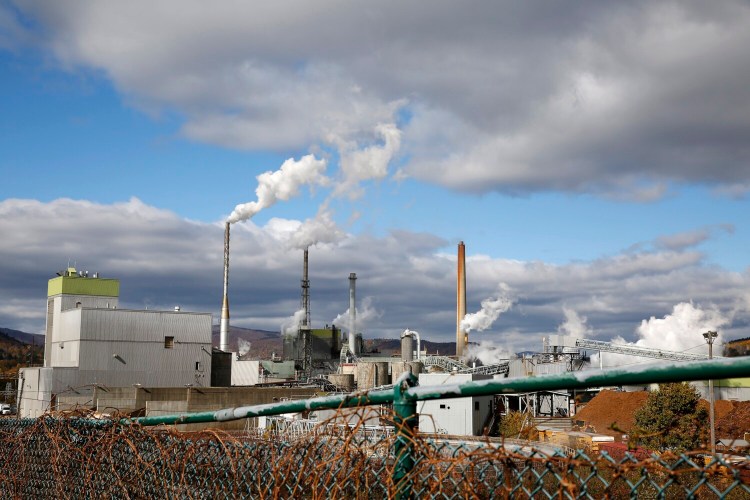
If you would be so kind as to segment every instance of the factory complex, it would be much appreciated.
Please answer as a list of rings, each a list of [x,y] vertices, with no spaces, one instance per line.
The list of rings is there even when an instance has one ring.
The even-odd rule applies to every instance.
[[[212,345],[212,314],[182,311],[179,307],[167,311],[119,309],[119,281],[67,267],[48,282],[44,366],[23,368],[19,373],[17,402],[19,417],[37,417],[46,413],[85,410],[111,415],[118,414],[149,416],[214,410],[336,393],[389,387],[406,371],[418,376],[420,386],[437,385],[509,377],[529,377],[591,368],[587,351],[607,352],[673,361],[702,359],[706,356],[614,344],[560,335],[544,337],[541,351],[485,365],[464,355],[470,339],[460,324],[466,314],[465,248],[462,241],[458,247],[455,357],[428,353],[418,332],[406,328],[400,335],[400,353],[388,356],[367,351],[356,318],[356,273],[349,273],[349,311],[348,332],[335,325],[313,328],[310,319],[310,282],[308,278],[308,249],[304,249],[301,288],[301,303],[304,314],[293,332],[282,332],[283,354],[265,360],[229,349],[229,227],[226,223],[224,243],[224,284],[218,348]],[[510,411],[522,411],[538,419],[571,418],[584,394],[561,391],[460,398],[419,402],[420,432],[452,435],[483,435],[499,417]],[[750,388],[742,381],[717,381],[713,394],[717,399],[750,400]],[[264,425],[264,420],[249,422],[242,421],[223,424],[229,428]],[[304,415],[309,422],[325,418],[324,412]],[[708,389],[698,383],[698,389],[705,395]]]

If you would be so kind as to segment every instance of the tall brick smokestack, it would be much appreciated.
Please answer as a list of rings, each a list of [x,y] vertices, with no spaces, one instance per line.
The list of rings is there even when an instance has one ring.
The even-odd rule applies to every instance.
[[[456,355],[459,359],[463,356],[465,346],[468,341],[468,334],[463,331],[460,324],[466,315],[466,285],[465,262],[465,246],[462,240],[458,246],[457,273],[457,312],[456,335]]]

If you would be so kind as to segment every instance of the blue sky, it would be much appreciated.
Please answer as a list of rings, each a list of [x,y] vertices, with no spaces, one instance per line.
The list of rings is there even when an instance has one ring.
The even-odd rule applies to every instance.
[[[302,222],[330,214],[340,234],[316,249],[350,267],[372,265],[366,273],[387,275],[398,267],[388,259],[414,261],[445,274],[444,292],[455,286],[451,261],[458,240],[466,241],[469,258],[488,263],[470,289],[470,309],[513,279],[514,305],[487,338],[511,349],[536,345],[535,335],[567,328],[571,310],[591,328],[589,335],[638,341],[641,321],[669,317],[682,302],[723,314],[720,323],[733,337],[750,334],[747,320],[750,229],[749,91],[750,66],[742,48],[750,21],[747,5],[737,2],[707,10],[664,3],[580,7],[559,13],[559,24],[540,26],[536,5],[501,7],[478,2],[465,18],[457,18],[452,5],[439,2],[427,18],[399,4],[335,6],[326,19],[313,6],[297,5],[293,14],[281,7],[249,5],[207,8],[191,3],[172,13],[173,4],[114,6],[82,1],[69,9],[33,2],[0,2],[0,200],[9,216],[4,232],[33,227],[39,246],[50,230],[27,222],[48,216],[57,227],[72,224],[64,252],[40,257],[38,282],[44,283],[51,262],[98,260],[73,243],[107,211],[116,212],[136,197],[142,210],[181,221],[175,226],[197,224],[213,234],[236,205],[256,200],[257,176],[310,153],[326,161],[326,185],[299,184],[297,192],[245,221],[248,237],[280,240]],[[628,286],[608,303],[633,304],[605,315],[596,270],[624,264]],[[456,325],[435,318],[429,304],[437,304],[448,319],[451,294],[411,310],[435,337],[448,340]],[[387,289],[373,285],[373,332],[395,336],[397,314],[388,308]],[[43,330],[43,317],[30,302],[0,312],[0,326]],[[404,242],[402,252],[384,253],[367,264],[336,254],[341,245],[384,248],[391,237]],[[297,296],[281,298],[269,314],[237,314],[239,324],[271,329]],[[560,287],[535,298],[540,267],[559,273]],[[22,242],[7,238],[3,265],[15,269],[14,259],[28,254]],[[675,284],[649,303],[632,299],[653,293],[648,279]],[[193,292],[195,307],[214,309],[217,300],[198,287]],[[61,198],[93,204],[68,213],[54,203]],[[216,266],[214,248],[210,254],[194,249],[204,260],[191,266]],[[283,244],[269,255],[298,260]],[[585,276],[592,289],[566,292]],[[34,297],[9,286],[3,289],[7,297]],[[39,201],[42,205],[11,206],[10,200]],[[505,274],[512,265],[521,265],[527,274]],[[258,263],[248,262],[243,270],[251,277]],[[115,261],[138,264],[132,254]],[[131,275],[122,267],[107,274]],[[243,300],[251,310],[254,291]],[[378,127],[391,126],[391,139]],[[265,30],[276,23],[286,30]]]

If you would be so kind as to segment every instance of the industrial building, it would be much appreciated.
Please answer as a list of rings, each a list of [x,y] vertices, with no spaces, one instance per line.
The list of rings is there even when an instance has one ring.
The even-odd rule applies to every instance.
[[[19,374],[18,405],[19,416],[35,417],[50,409],[56,409],[56,399],[62,395],[93,395],[95,388],[134,386],[168,387],[207,386],[211,385],[211,331],[212,317],[210,313],[183,312],[178,308],[168,311],[119,309],[119,281],[68,268],[48,283],[47,315],[44,366],[21,369]]]

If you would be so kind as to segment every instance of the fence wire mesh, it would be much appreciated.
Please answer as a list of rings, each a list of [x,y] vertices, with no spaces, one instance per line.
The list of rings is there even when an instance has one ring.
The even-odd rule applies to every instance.
[[[360,418],[339,414],[304,433],[288,431],[295,426],[254,429],[231,434],[219,431],[180,432],[171,427],[146,427],[120,424],[117,420],[97,420],[81,417],[0,420],[0,445],[5,457],[0,462],[0,495],[4,498],[288,498],[390,498],[396,496],[426,498],[750,498],[750,464],[745,456],[735,462],[698,453],[637,457],[627,453],[620,457],[579,451],[571,455],[537,443],[520,444],[487,439],[469,442],[416,433],[406,450],[414,460],[414,467],[398,484],[394,484],[394,445],[400,429],[365,425],[372,409],[360,408]],[[380,413],[381,424],[393,423],[394,419]],[[343,420],[360,422],[355,425],[342,425]]]

